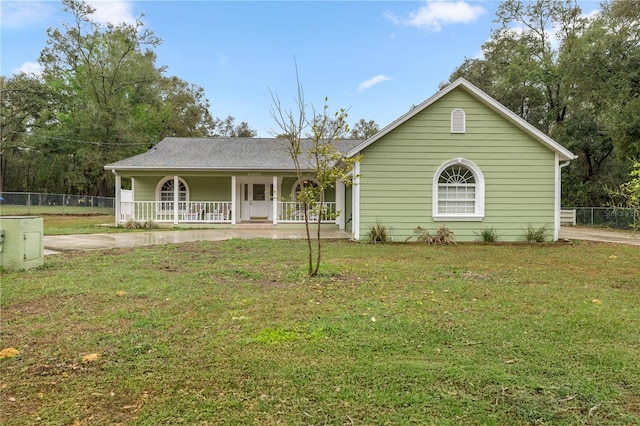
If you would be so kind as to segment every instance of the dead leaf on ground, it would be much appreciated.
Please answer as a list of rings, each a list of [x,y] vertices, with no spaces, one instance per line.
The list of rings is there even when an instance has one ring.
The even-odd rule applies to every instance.
[[[7,348],[0,350],[0,358],[5,358],[14,357],[20,353],[18,350],[12,347],[8,348]]]
[[[82,362],[85,363],[94,362],[98,360],[100,356],[98,353],[92,353],[90,354],[84,355],[82,358]]]

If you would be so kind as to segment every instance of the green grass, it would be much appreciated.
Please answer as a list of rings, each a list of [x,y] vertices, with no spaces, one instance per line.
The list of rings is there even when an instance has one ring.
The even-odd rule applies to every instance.
[[[86,216],[70,215],[49,215],[43,216],[43,225],[45,235],[85,234],[93,233],[116,232],[123,232],[123,228],[114,228],[115,219],[113,215],[90,215]]]
[[[114,215],[114,207],[70,206],[44,206],[34,205],[30,206],[24,205],[16,205],[0,204],[0,215],[7,216],[32,215]]]
[[[1,424],[211,424],[266,425],[284,424],[373,425],[433,424],[522,425],[631,425],[640,423],[640,251],[636,247],[588,243],[520,245],[465,244],[435,247],[418,244],[359,244],[333,241],[325,244],[325,263],[317,280],[303,275],[304,241],[232,240],[47,256],[45,267],[20,273],[3,273],[0,326],[0,348],[15,347],[21,354],[0,360]],[[99,353],[97,361],[82,363],[83,355]]]

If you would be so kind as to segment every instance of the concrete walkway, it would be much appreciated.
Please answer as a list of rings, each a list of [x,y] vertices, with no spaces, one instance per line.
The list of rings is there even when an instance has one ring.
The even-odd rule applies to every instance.
[[[247,239],[256,238],[279,239],[299,239],[306,238],[305,229],[280,229],[264,228],[262,229],[200,229],[177,231],[129,232],[68,235],[44,236],[44,243],[45,255],[55,254],[63,252],[133,247],[152,245],[191,242],[198,241],[220,241],[234,238]],[[351,235],[338,230],[323,230],[321,235],[322,239],[348,239]]]
[[[247,239],[256,238],[279,239],[300,239],[305,238],[305,229],[282,229],[264,228],[262,229],[206,229],[175,231],[134,232],[86,234],[73,235],[45,236],[44,241],[45,256],[63,252],[104,249],[134,247],[152,245],[201,241],[220,241],[234,238]],[[640,233],[620,232],[590,228],[574,227],[562,227],[560,231],[560,239],[583,240],[634,245],[640,246]],[[351,235],[338,230],[323,230],[321,238],[330,239],[348,239]]]

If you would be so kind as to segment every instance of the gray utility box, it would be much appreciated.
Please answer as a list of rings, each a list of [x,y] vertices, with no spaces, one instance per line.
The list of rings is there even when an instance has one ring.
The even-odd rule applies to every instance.
[[[0,219],[0,265],[6,270],[21,270],[28,269],[40,266],[44,264],[43,224],[43,219],[39,217],[21,216],[2,216]]]

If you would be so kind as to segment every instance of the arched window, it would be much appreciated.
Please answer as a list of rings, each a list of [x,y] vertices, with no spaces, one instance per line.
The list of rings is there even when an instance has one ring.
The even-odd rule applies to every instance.
[[[484,216],[484,177],[481,171],[473,162],[461,158],[457,158],[446,162],[435,172],[433,184],[433,220],[482,220]]]
[[[160,207],[161,210],[173,210],[174,192],[174,178],[170,176],[162,179],[158,184],[156,188],[156,200],[161,202]],[[179,178],[178,185],[178,201],[185,202],[189,200],[189,190],[185,181],[181,178]]]
[[[461,109],[454,109],[451,114],[451,133],[465,133],[466,129],[466,119],[465,112]]]
[[[291,194],[291,201],[297,201],[298,194],[302,187],[310,187],[319,188],[319,183],[315,179],[311,178],[304,178],[304,179],[296,181],[292,187]]]

